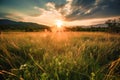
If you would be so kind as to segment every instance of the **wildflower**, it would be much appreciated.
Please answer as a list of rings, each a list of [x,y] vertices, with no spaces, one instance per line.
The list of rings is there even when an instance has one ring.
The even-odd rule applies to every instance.
[[[20,66],[20,69],[24,69],[27,68],[27,64],[24,64]]]

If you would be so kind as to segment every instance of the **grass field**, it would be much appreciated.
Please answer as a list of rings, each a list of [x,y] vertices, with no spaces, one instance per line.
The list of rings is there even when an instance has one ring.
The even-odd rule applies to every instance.
[[[120,35],[116,34],[103,33],[99,32],[59,32],[55,33],[47,32],[25,32],[27,33],[21,32],[5,32],[7,33],[2,33],[0,36],[0,75],[1,79],[0,80],[48,80],[120,80]]]

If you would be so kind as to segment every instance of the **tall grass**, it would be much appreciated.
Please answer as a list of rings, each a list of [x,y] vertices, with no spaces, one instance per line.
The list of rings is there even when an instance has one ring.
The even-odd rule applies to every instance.
[[[42,33],[37,32],[31,33],[19,33],[15,32],[17,33],[3,33],[0,37],[0,75],[1,79],[6,80],[120,80],[120,70],[119,72],[120,66],[120,35],[116,34],[101,33],[95,32],[68,32],[48,33],[50,32]]]

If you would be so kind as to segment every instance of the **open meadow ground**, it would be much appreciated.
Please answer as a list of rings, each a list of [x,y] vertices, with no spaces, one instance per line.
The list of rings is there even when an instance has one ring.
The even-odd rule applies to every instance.
[[[0,36],[0,80],[120,80],[120,35],[118,34],[113,34],[97,32],[59,32],[55,33],[49,32],[3,32]]]

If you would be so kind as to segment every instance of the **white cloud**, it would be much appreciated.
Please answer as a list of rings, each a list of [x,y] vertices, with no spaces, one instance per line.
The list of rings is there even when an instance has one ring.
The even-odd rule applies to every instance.
[[[24,21],[24,18],[27,16],[19,12],[10,13],[12,12],[8,13],[9,14],[5,15],[5,18],[17,21]]]
[[[55,9],[55,3],[51,2],[48,2],[46,5],[47,8],[50,9]]]
[[[68,3],[64,6],[65,7],[61,10],[64,11],[64,15],[68,15],[72,12],[72,8],[71,5],[73,1],[74,0],[66,0]]]
[[[92,9],[92,8],[88,10],[84,13],[87,14],[91,13]]]

